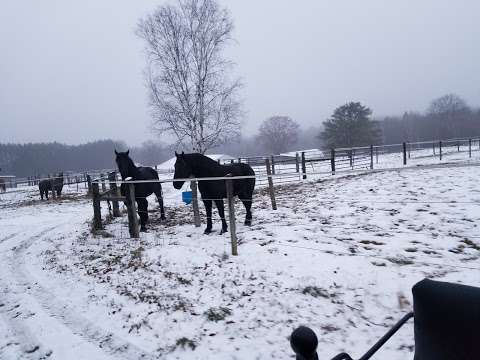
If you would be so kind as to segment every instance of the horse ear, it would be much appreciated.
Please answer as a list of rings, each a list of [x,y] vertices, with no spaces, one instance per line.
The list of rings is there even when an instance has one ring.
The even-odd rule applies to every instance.
[[[114,149],[115,154],[118,156],[118,153],[116,149]]]
[[[182,151],[182,156],[185,155],[184,151]]]
[[[129,154],[129,150],[127,150],[126,153],[127,157]]]

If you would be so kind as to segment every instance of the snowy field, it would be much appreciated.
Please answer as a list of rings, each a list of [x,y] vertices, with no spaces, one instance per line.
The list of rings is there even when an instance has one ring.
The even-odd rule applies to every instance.
[[[230,256],[229,234],[203,235],[203,228],[194,228],[190,207],[180,202],[181,194],[169,185],[164,186],[167,221],[161,224],[154,199],[150,199],[151,221],[148,233],[142,233],[140,241],[129,239],[126,216],[108,221],[104,231],[91,234],[92,206],[83,189],[67,188],[61,200],[40,203],[36,188],[23,188],[0,196],[0,359],[293,359],[288,337],[294,328],[303,324],[312,327],[319,337],[319,357],[329,359],[342,350],[357,358],[412,307],[411,287],[424,277],[480,286],[480,212],[479,163],[472,161],[443,167],[317,177],[298,184],[276,186],[278,210],[272,212],[269,198],[262,188],[254,195],[252,227],[241,226],[244,215],[241,204],[237,202],[239,257]],[[378,354],[377,359],[413,359],[413,326],[410,321]],[[214,227],[219,231],[220,223],[214,219]],[[104,218],[109,210],[102,204]]]

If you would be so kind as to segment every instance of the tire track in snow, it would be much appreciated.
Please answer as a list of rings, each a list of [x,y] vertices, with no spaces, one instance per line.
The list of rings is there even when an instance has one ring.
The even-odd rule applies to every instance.
[[[6,344],[0,349],[1,358],[24,359],[33,360],[48,359],[52,352],[44,347],[25,324],[25,318],[30,312],[23,303],[20,293],[24,293],[22,285],[18,284],[13,285],[4,281],[6,274],[10,280],[12,275],[11,266],[11,260],[5,256],[1,263],[8,266],[8,271],[3,267],[4,273],[0,280],[1,293],[0,304],[0,316],[8,328],[8,336]],[[33,241],[56,228],[51,227],[32,237]],[[19,348],[21,354],[9,355],[11,347]],[[7,241],[18,235],[18,233],[3,238],[0,243]]]
[[[37,281],[33,280],[25,266],[25,254],[29,248],[39,239],[60,226],[59,225],[50,228],[42,232],[23,241],[12,249],[10,256],[6,255],[4,260],[7,265],[9,274],[21,288],[35,300],[49,316],[60,322],[68,328],[72,333],[90,343],[106,354],[112,355],[116,358],[121,359],[155,359],[156,357],[114,334],[103,329],[96,324],[76,312],[75,308],[69,304],[61,301],[52,293],[47,289],[41,286]],[[29,338],[34,339],[30,331],[21,324],[21,320],[17,319],[14,324],[19,328],[16,332],[17,339],[22,342]],[[49,350],[44,351],[42,346],[36,340],[27,343],[31,350],[31,345],[39,347],[37,351],[42,350],[48,356]],[[43,357],[25,357],[25,359],[46,359]]]
[[[13,233],[15,234],[12,234],[0,239],[0,244],[2,244],[2,243],[11,239],[18,235],[18,233]]]

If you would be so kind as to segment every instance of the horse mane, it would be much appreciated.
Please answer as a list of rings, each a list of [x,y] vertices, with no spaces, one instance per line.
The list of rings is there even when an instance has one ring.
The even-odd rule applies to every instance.
[[[226,171],[227,171],[225,167],[209,157],[199,153],[191,153],[187,154],[183,154],[183,160],[191,167],[192,171],[196,176],[225,175]]]

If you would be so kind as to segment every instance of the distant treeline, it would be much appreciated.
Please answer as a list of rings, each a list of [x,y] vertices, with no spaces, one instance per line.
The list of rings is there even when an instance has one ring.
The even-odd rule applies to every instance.
[[[432,101],[429,107],[425,113],[411,112],[406,112],[401,116],[389,116],[382,119],[379,123],[383,136],[383,143],[388,144],[406,142],[414,142],[430,140],[435,140],[476,137],[480,136],[480,109],[470,108],[464,100],[453,94],[448,94]]]
[[[0,144],[0,175],[15,175],[20,178],[35,175],[44,175],[61,171],[83,171],[95,169],[109,169],[117,167],[114,160],[114,149],[121,150],[128,149],[123,141],[102,140],[79,145],[68,145],[56,143]],[[145,142],[142,146],[130,148],[130,152],[135,161],[143,164],[154,165],[159,163],[172,156],[173,151],[163,145],[152,142]]]

